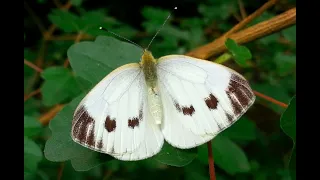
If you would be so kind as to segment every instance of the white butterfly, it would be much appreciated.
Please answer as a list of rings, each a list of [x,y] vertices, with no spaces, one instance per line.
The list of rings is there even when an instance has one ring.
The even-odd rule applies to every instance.
[[[140,63],[133,63],[121,66],[113,71],[103,79],[85,96],[76,109],[73,117],[71,135],[73,140],[83,146],[99,152],[108,154],[119,160],[133,161],[145,159],[153,156],[160,151],[165,140],[174,147],[182,149],[189,149],[205,143],[211,140],[218,134],[238,120],[255,101],[255,96],[246,79],[236,72],[222,65],[211,62],[182,55],[170,55],[155,59],[147,48],[143,52]],[[130,40],[126,40],[138,46]],[[158,31],[151,41],[148,47],[156,35]]]
[[[174,147],[182,149],[192,148],[208,142],[239,119],[255,101],[255,96],[245,78],[236,72],[222,65],[211,62],[182,55],[171,55],[162,57],[156,60],[149,51],[145,50],[141,58],[141,62],[124,65],[116,69],[99,82],[82,100],[75,111],[72,126],[71,136],[74,141],[86,147],[99,152],[109,154],[117,159],[130,161],[143,159],[151,157],[160,151],[165,140]]]

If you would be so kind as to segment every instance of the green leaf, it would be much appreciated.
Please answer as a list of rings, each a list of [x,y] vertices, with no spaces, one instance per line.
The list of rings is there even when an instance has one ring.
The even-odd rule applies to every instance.
[[[42,86],[41,89],[43,101],[44,105],[49,106],[51,106],[64,101],[75,97],[81,93],[81,90],[78,83],[75,78],[68,69],[61,67],[51,67],[44,70],[41,75],[44,79],[45,81]]]
[[[88,11],[83,14],[78,21],[79,27],[82,31],[88,32],[95,29],[102,31],[98,28],[103,24],[104,24],[105,13],[102,11]]]
[[[288,40],[294,43],[296,43],[296,25],[295,25],[293,26],[292,26],[283,30],[282,32],[284,37]]]
[[[207,168],[206,168],[204,164],[203,164],[199,161],[198,160],[194,160],[184,168],[185,172],[185,174],[186,180],[205,180],[209,179],[208,174]]]
[[[281,127],[286,134],[292,139],[295,144],[296,140],[296,96],[294,96],[291,100],[288,107],[282,115],[281,118],[280,123]]]
[[[296,173],[295,175],[296,169],[296,94],[291,100],[288,106],[288,107],[282,115],[281,117],[280,124],[280,125],[282,129],[293,141],[293,147],[291,155],[289,162],[290,177],[294,180],[296,179]]]
[[[90,169],[98,165],[107,161],[110,157],[110,156],[93,151],[78,144],[73,141],[70,135],[71,131],[71,127],[73,115],[74,111],[84,96],[84,93],[76,98],[62,109],[56,116],[55,118],[51,120],[49,126],[52,132],[52,136],[48,140],[45,145],[44,154],[47,159],[54,162],[58,162],[70,160],[74,168],[78,171],[85,171]]]
[[[289,163],[289,170],[290,176],[292,180],[296,180],[296,145],[294,145],[291,155]]]
[[[274,62],[276,63],[277,67],[277,71],[279,74],[280,75],[284,76],[291,72],[295,70],[296,64],[296,56],[294,55],[287,55],[280,52],[276,53],[276,54],[274,58]]]
[[[245,67],[246,65],[247,67],[247,61],[252,58],[251,51],[244,46],[242,46],[238,45],[235,41],[229,38],[228,38],[225,43],[225,45],[230,52],[231,52],[234,57],[236,62],[240,65]]]
[[[115,159],[114,158],[108,155],[100,153],[95,152],[96,151],[91,151],[87,153],[80,157],[72,158],[71,160],[73,168],[77,171],[87,171],[97,166],[107,162],[113,159]]]
[[[217,21],[222,20],[224,21],[232,15],[232,12],[234,12],[237,4],[236,5],[236,1],[231,1],[224,3],[216,3],[215,1],[211,3],[213,5],[208,5],[200,4],[198,8],[199,13],[202,14],[205,20],[205,22],[209,23],[211,21]]]
[[[71,0],[71,4],[75,6],[80,6],[82,4],[83,0]]]
[[[78,24],[79,18],[78,16],[66,10],[56,9],[54,9],[48,16],[49,20],[54,24],[64,31],[69,33],[74,32],[78,32],[80,29]]]
[[[43,157],[42,151],[38,145],[32,140],[27,137],[24,137],[24,172],[25,176],[27,176],[36,172],[38,164],[42,159]]]
[[[239,120],[230,127],[223,131],[222,134],[224,136],[229,138],[233,140],[240,140],[251,141],[257,139],[257,130],[254,122],[251,121],[244,116],[242,116]]]
[[[162,9],[149,6],[142,8],[142,13],[143,17],[154,22],[155,23],[159,24],[160,25],[162,24],[169,14],[169,11],[167,10]]]
[[[42,127],[40,123],[36,118],[28,116],[24,116],[24,136],[30,137],[35,135],[42,131],[41,127],[42,129]]]
[[[197,149],[195,148],[190,149],[186,150],[179,149],[175,148],[167,143],[165,142],[161,150],[158,154],[154,156],[155,159],[160,162],[169,165],[179,167],[185,166],[192,162],[196,157],[197,155]]]
[[[228,138],[221,135],[217,135],[212,141],[212,148],[214,159],[216,165],[230,174],[233,175],[237,173],[242,173],[249,172],[250,170],[250,164],[245,153],[244,152],[240,147]],[[198,148],[198,152],[199,158],[202,162],[207,164],[208,163],[208,159],[207,144],[204,144]]]
[[[116,68],[120,66],[128,63],[139,62],[142,51],[141,49],[129,43],[120,41],[114,38],[105,36],[98,36],[94,42],[85,41],[75,44],[69,48],[68,53],[69,60],[72,67],[75,73],[79,76],[87,80],[93,84],[96,84],[102,79],[109,73]]]

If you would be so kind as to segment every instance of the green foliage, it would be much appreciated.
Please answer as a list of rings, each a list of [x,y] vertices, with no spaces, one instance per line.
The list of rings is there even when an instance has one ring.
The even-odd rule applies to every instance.
[[[295,172],[296,166],[296,96],[294,96],[291,100],[288,107],[284,113],[282,114],[280,122],[281,127],[286,134],[293,140],[293,146],[291,156],[289,162],[289,166],[291,178],[295,180],[296,178]]]
[[[24,116],[24,136],[31,137],[38,134],[40,131],[41,133],[42,127],[40,123],[36,118],[28,116]]]
[[[38,163],[42,160],[43,156],[42,150],[40,148],[33,140],[25,136],[24,139],[24,176],[26,177],[31,176],[35,174],[37,170]]]
[[[93,84],[96,84],[109,73],[116,68],[128,63],[139,62],[142,51],[134,45],[124,42],[118,40],[110,37],[98,36],[94,42],[83,42],[75,44],[69,48],[68,52],[68,56],[72,67],[74,72],[79,76]]]
[[[218,166],[230,174],[233,175],[236,173],[241,173],[250,171],[250,165],[247,157],[243,150],[235,143],[227,137],[226,137],[222,135],[217,135],[212,141],[212,149],[214,157],[214,160],[217,166]],[[206,144],[199,147],[199,158],[202,162],[207,164],[208,162],[208,154]]]
[[[63,10],[57,9],[51,1],[39,0],[29,5],[47,29],[52,22],[56,27],[51,39],[43,44],[41,34],[35,35],[38,27],[32,16],[25,16],[24,41],[26,45],[24,51],[24,59],[44,69],[39,77],[28,65],[24,64],[24,91],[26,95],[40,88],[41,92],[24,101],[24,135],[25,139],[24,158],[24,176],[25,180],[42,179],[58,179],[58,170],[64,166],[61,179],[141,179],[141,177],[148,179],[209,179],[207,143],[190,150],[179,150],[166,143],[160,153],[150,159],[134,162],[118,161],[110,156],[92,151],[72,141],[70,134],[72,117],[75,108],[88,91],[113,70],[127,63],[140,62],[141,49],[129,43],[117,40],[115,36],[99,29],[101,26],[135,42],[143,47],[147,46],[172,9],[144,5],[138,2],[140,8],[134,10],[142,19],[122,14],[131,12],[125,7],[106,7],[98,2],[78,0],[71,0],[72,8]],[[217,63],[222,63],[244,75],[249,81],[253,89],[289,105],[287,109],[258,97],[253,107],[234,124],[212,140],[212,146],[217,180],[244,179],[253,179],[260,180],[271,179],[294,180],[296,165],[295,127],[296,61],[296,26],[292,26],[278,32],[242,45],[239,45],[230,39],[225,42],[228,52],[219,57],[213,57]],[[230,0],[205,0],[200,3],[196,2],[193,8],[195,12],[178,7],[155,39],[149,48],[156,58],[170,54],[183,54],[193,49],[213,41],[238,23],[240,15],[238,1]],[[275,16],[288,7],[294,5],[295,1],[282,2],[280,8],[270,8],[246,26],[250,26],[262,22]],[[49,126],[40,124],[38,120],[49,115],[50,109],[59,104],[65,104],[64,108],[51,120]],[[248,14],[259,8],[263,2],[243,0],[244,6]],[[286,134],[293,139],[294,148],[285,147],[290,141]],[[63,64],[68,57],[71,67],[64,68]],[[283,155],[283,150],[288,150],[289,158]],[[81,42],[75,44],[76,38],[80,38]],[[280,126],[285,133],[279,133]],[[229,60],[234,58],[235,62]]]
[[[229,38],[228,38],[225,43],[225,45],[230,52],[231,52],[234,57],[236,62],[240,65],[246,67],[247,65],[247,60],[251,59],[252,57],[250,50],[243,46],[238,45],[235,41]]]
[[[75,78],[68,69],[61,67],[50,67],[43,71],[41,75],[42,77],[45,81],[42,86],[41,88],[41,92],[43,97],[43,101],[44,105],[51,106],[58,103],[61,103],[78,95],[82,92]]]
[[[181,167],[186,165],[190,163],[196,156],[197,154],[197,150],[196,148],[185,150],[178,149],[173,147],[167,143],[165,143],[161,150],[154,158],[158,161],[162,163],[167,164],[173,166]]]

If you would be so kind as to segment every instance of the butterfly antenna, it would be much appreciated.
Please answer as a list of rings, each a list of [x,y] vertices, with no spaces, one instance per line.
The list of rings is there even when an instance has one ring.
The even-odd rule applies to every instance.
[[[103,30],[113,35],[117,36],[117,37],[127,41],[134,45],[135,45],[143,50],[145,49],[141,47],[141,46],[134,42],[130,40],[115,33],[108,30],[108,29],[101,27],[98,28],[101,30]]]
[[[160,31],[164,26],[168,19],[170,18],[172,11],[171,11],[166,19],[162,25],[153,37],[146,49],[148,49],[155,38]],[[176,8],[178,7],[174,7],[174,10],[178,9]]]

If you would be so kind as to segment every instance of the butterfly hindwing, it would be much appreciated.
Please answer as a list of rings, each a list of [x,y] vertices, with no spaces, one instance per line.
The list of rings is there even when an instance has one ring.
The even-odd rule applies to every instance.
[[[211,139],[220,132],[234,123],[253,104],[255,97],[247,81],[241,75],[226,67],[218,64],[207,61],[179,55],[171,55],[160,58],[157,65],[158,83],[164,107],[164,123],[162,126],[162,131],[166,140],[174,146],[183,148],[189,148],[205,142]],[[176,132],[180,131],[180,139],[189,139],[187,144],[177,140],[177,133],[169,133],[173,130]]]
[[[146,121],[146,129],[144,139],[136,150],[132,152],[119,155],[114,155],[115,158],[120,160],[133,161],[145,159],[151,157],[156,154],[160,151],[162,147],[164,142],[164,138],[162,133],[160,129],[151,115],[147,103],[144,108],[146,113],[144,113],[144,118]]]

